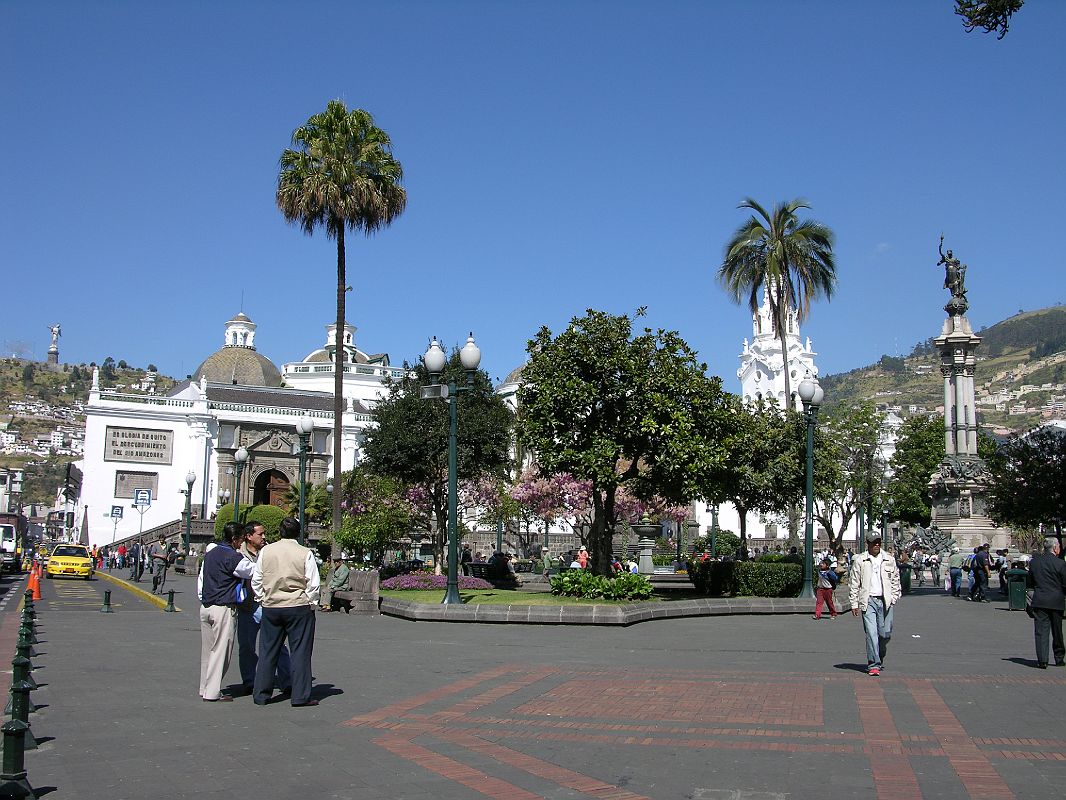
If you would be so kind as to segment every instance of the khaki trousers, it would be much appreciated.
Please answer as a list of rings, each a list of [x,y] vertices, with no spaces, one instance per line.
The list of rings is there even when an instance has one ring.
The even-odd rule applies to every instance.
[[[217,700],[221,692],[221,683],[230,663],[233,650],[236,624],[236,609],[231,606],[201,606],[200,613],[201,637],[200,678],[199,695],[206,700]]]

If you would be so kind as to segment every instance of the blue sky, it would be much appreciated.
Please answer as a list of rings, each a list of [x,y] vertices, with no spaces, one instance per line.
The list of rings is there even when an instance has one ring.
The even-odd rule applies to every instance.
[[[62,359],[76,363],[113,357],[182,377],[222,344],[222,325],[241,307],[258,323],[257,346],[276,363],[297,360],[321,344],[334,311],[335,243],[287,225],[274,204],[278,161],[292,130],[335,98],[370,111],[392,138],[410,200],[405,215],[373,238],[348,238],[349,312],[362,350],[389,352],[395,364],[421,355],[431,334],[455,345],[473,328],[489,375],[501,378],[524,359],[525,342],[543,324],[557,332],[587,307],[621,313],[648,306],[648,325],[677,329],[734,391],[741,339],[751,333],[748,311],[730,302],[713,279],[725,242],[746,216],[735,206],[748,195],[766,203],[803,196],[837,235],[838,291],[832,302],[817,302],[806,325],[823,373],[843,371],[910,348],[939,330],[946,298],[936,252],[939,234],[966,264],[974,326],[1066,300],[1059,198],[1064,182],[1065,3],[1031,1],[1018,13],[1006,38],[964,32],[949,0],[910,2],[516,2],[202,2],[6,3],[0,8],[3,140],[8,155],[0,201],[0,255],[5,292],[0,344],[24,340],[43,359],[51,323],[63,323]]]

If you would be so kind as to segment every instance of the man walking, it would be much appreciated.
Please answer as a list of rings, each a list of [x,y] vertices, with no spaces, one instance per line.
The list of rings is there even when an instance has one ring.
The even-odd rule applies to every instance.
[[[135,540],[132,545],[129,551],[131,562],[130,580],[134,582],[139,582],[143,573],[143,569],[142,548],[140,540]]]
[[[262,612],[261,607],[255,600],[249,580],[246,584],[247,596],[237,607],[236,634],[238,650],[238,664],[245,694],[252,694],[258,661],[257,650],[257,642],[260,630]],[[260,522],[252,521],[244,526],[238,552],[254,564],[258,559],[259,552],[265,545],[265,528]],[[283,693],[291,691],[291,665],[288,651],[283,645],[278,660],[274,686]]]
[[[1056,538],[1049,537],[1044,540],[1042,552],[1031,559],[1026,583],[1034,590],[1031,605],[1033,615],[1037,666],[1045,670],[1048,664],[1049,634],[1056,666],[1066,666],[1066,649],[1063,638],[1063,613],[1066,600],[1066,563],[1060,557],[1060,544]]]
[[[153,566],[152,594],[162,593],[162,588],[166,580],[166,576],[169,559],[169,554],[166,546],[165,535],[161,533],[158,538],[158,541],[150,546],[148,553],[151,562]]]
[[[990,569],[989,545],[986,543],[978,548],[972,561],[973,582],[969,595],[970,600],[976,602],[991,602],[986,596],[989,583]]]
[[[849,596],[853,617],[862,613],[867,653],[867,673],[872,676],[880,676],[892,631],[894,607],[902,595],[899,573],[894,558],[881,553],[882,538],[880,533],[872,531],[866,535],[867,551],[854,558],[849,578],[850,585]]]
[[[311,660],[315,628],[314,610],[319,601],[320,586],[318,567],[312,551],[296,542],[301,530],[299,521],[287,516],[280,524],[280,541],[262,547],[252,575],[252,585],[256,600],[263,606],[260,633],[260,649],[252,699],[257,705],[265,705],[269,700],[273,689],[275,672],[282,645],[287,642],[290,650],[292,666],[292,685],[291,704],[295,707],[318,705],[318,701],[311,698]]]
[[[958,546],[954,545],[951,549],[951,553],[948,562],[951,590],[952,596],[957,598],[961,596],[962,577],[963,569],[966,557],[960,550]]]
[[[232,656],[237,605],[243,598],[245,588],[242,582],[252,576],[254,565],[235,550],[242,534],[240,525],[230,522],[223,529],[224,540],[207,551],[198,579],[198,593],[201,603],[200,615],[201,635],[200,694],[205,702],[232,701],[232,695],[221,695],[221,683]]]

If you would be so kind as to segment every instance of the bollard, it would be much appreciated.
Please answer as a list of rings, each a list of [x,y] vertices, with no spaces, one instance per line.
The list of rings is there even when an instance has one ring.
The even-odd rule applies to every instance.
[[[168,590],[168,601],[166,606],[164,609],[165,612],[176,612],[176,609],[174,605],[174,590]]]
[[[24,635],[24,631],[20,629],[16,649],[17,656],[25,658],[29,662],[31,655],[32,649],[29,644],[28,640]],[[29,670],[35,669],[30,661],[29,666]]]
[[[13,680],[10,695],[9,708],[4,711],[10,714],[12,720],[16,720],[26,724],[27,728],[23,741],[23,750],[37,750],[38,744],[29,723],[29,713],[36,711],[36,706],[30,701],[29,693],[33,687],[24,679],[28,674],[25,660],[17,657],[13,661]]]
[[[34,619],[24,610],[21,622],[21,628],[26,629],[28,638],[31,644],[35,644],[39,642],[38,638],[36,634]]]
[[[113,613],[113,610],[111,606],[111,590],[104,590],[104,603],[101,609],[101,613]]]
[[[0,776],[0,797],[18,799],[36,797],[29,783],[25,766],[25,738],[29,726],[19,720],[9,720],[0,727],[3,734],[3,764]]]
[[[24,595],[25,599],[24,608],[28,610],[31,617],[36,617],[36,612],[34,603],[32,590],[27,589]]]

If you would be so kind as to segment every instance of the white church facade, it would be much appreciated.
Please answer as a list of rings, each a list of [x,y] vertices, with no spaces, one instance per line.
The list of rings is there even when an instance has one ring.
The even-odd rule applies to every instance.
[[[238,491],[241,506],[276,503],[299,481],[296,422],[306,415],[314,422],[307,468],[307,482],[321,485],[332,472],[332,452],[335,325],[328,325],[326,343],[299,361],[284,364],[280,370],[255,348],[256,324],[241,312],[225,324],[223,347],[203,361],[191,378],[176,385],[166,397],[101,390],[96,372],[86,408],[85,456],[79,465],[85,474],[78,516],[85,516],[91,544],[105,544],[180,518],[186,505],[187,476],[194,476],[190,501],[195,517],[210,516],[237,493],[235,454],[243,446],[249,454]],[[386,378],[402,378],[405,371],[391,368],[387,354],[370,355],[355,347],[355,327],[346,326],[342,336],[345,410],[342,421],[342,470],[359,462],[362,433],[371,423],[370,408],[383,395]],[[135,507],[134,499],[149,490],[151,505]]]

